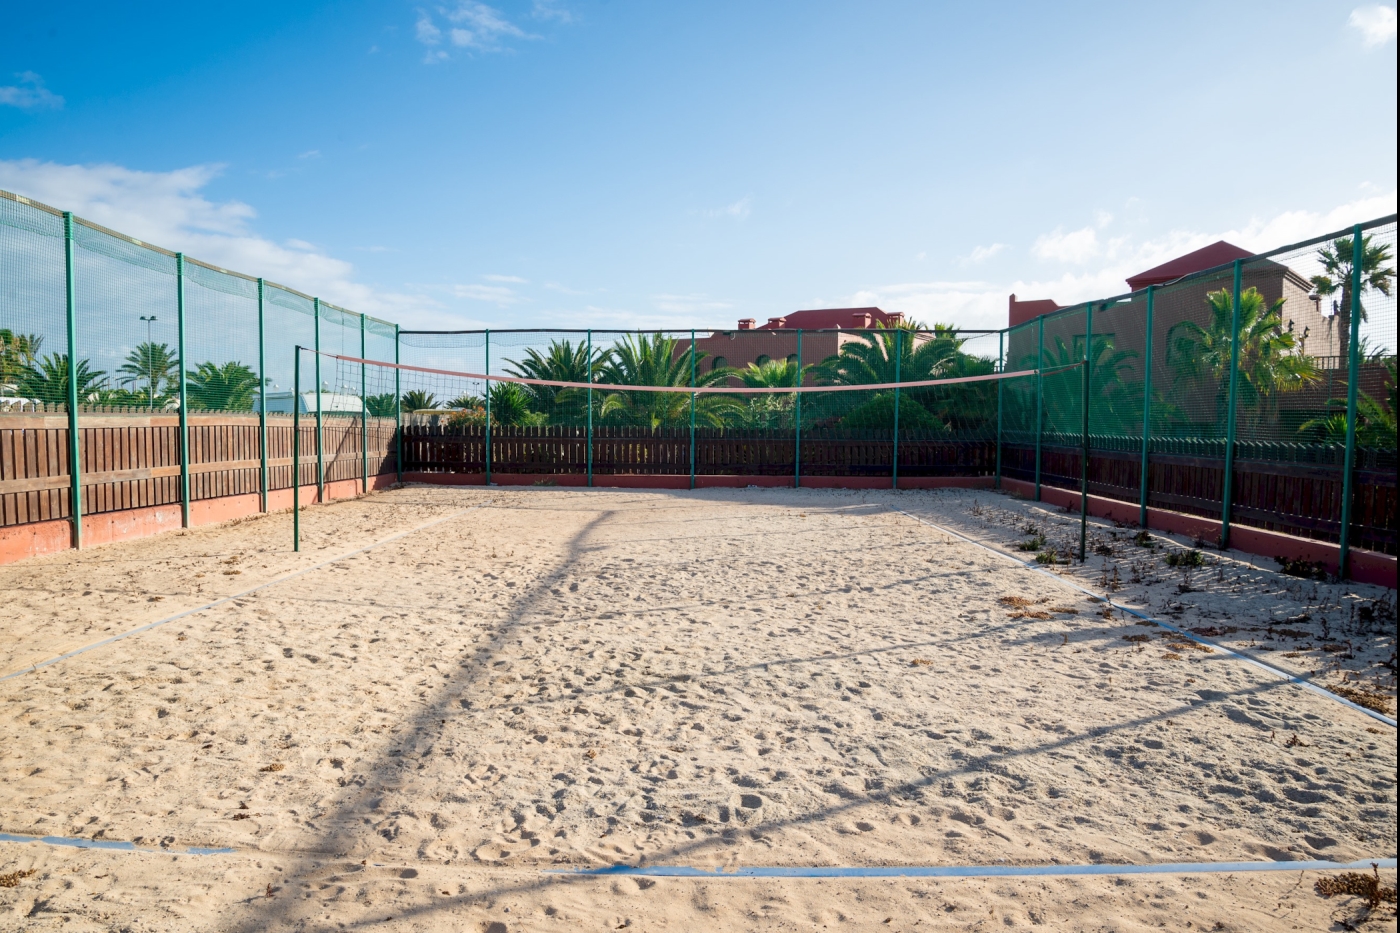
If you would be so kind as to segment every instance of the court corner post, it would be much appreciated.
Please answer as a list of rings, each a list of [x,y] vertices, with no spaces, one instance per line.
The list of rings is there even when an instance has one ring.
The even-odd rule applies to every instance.
[[[1089,460],[1090,456],[1089,427],[1089,411],[1091,396],[1091,373],[1094,354],[1092,349],[1093,329],[1092,325],[1093,303],[1086,306],[1086,324],[1084,357],[1082,361],[1081,486],[1081,516],[1079,543],[1079,559],[1082,564],[1086,558]]]
[[[298,344],[294,350],[294,389],[292,401],[292,478],[294,551],[300,551],[300,494],[301,480],[299,455],[300,451],[300,409],[302,405],[302,398],[300,392],[300,371],[301,367],[300,356],[303,348]]]
[[[268,500],[269,485],[267,447],[268,442],[267,425],[267,395],[265,317],[265,280],[259,276],[257,280],[258,336],[259,420],[260,471],[259,476],[261,512],[265,514],[269,511]]]
[[[903,340],[904,327],[897,327],[895,333],[895,383],[893,403],[893,439],[892,462],[892,489],[898,490],[899,439],[900,389]]]
[[[404,436],[401,413],[401,371],[398,367],[400,363],[400,326],[395,324],[394,388],[395,446],[396,474],[396,483],[403,483],[403,453]]]
[[[361,454],[362,494],[367,494],[369,477],[368,470],[368,429],[367,379],[366,364],[361,361]],[[359,317],[360,341],[360,360],[366,359],[366,318],[362,313]]]
[[[1359,345],[1362,307],[1361,294],[1363,284],[1364,244],[1361,224],[1353,227],[1352,246],[1353,250],[1350,289],[1350,330],[1348,350],[1348,380],[1345,447],[1342,482],[1341,521],[1338,556],[1338,576],[1344,580],[1349,572],[1350,531],[1354,491],[1354,480],[1356,449],[1356,425],[1358,401],[1358,382],[1360,362]]]
[[[586,391],[586,480],[588,488],[593,486],[593,386],[595,378],[593,353],[592,348],[592,328],[587,330],[586,343],[586,362],[588,387]]]
[[[1041,501],[1042,436],[1043,431],[1044,396],[1043,387],[1044,325],[1044,314],[1037,318],[1038,324],[1036,378],[1036,426],[1034,484],[1035,488],[1034,501]]]
[[[320,338],[321,326],[321,303],[319,298],[313,298],[314,324],[314,361],[313,366],[316,403],[315,414],[317,470],[317,503],[324,503],[326,499],[325,492],[324,450],[323,435],[323,401],[321,370]]]
[[[73,549],[81,549],[83,540],[82,523],[81,448],[78,406],[77,363],[75,244],[72,212],[64,212],[65,278],[65,307],[67,350],[67,372],[66,399],[68,434],[67,454],[68,458],[71,525],[71,541]]]
[[[690,489],[694,489],[696,485],[696,347],[696,334],[692,329],[690,344],[690,434]]]
[[[1142,528],[1148,527],[1149,458],[1150,448],[1152,394],[1153,358],[1154,299],[1157,285],[1148,285],[1146,297],[1146,321],[1144,363],[1144,397],[1143,428],[1140,464],[1139,523]]]
[[[1002,443],[1003,421],[1003,393],[1004,379],[997,379],[997,414],[995,444],[994,488],[999,490],[1002,486]],[[1005,359],[1005,346],[1007,334],[1007,329],[998,331],[999,343],[997,367],[998,371],[1004,374],[1006,370]]]
[[[1236,259],[1233,264],[1232,301],[1230,351],[1230,365],[1227,402],[1226,433],[1222,485],[1221,531],[1218,544],[1222,551],[1229,548],[1233,493],[1234,467],[1237,425],[1237,409],[1242,272],[1242,260]]]
[[[485,394],[484,467],[485,485],[491,486],[492,456],[492,416],[490,370],[490,329],[485,329],[484,334],[485,376],[484,390]]]
[[[795,394],[795,445],[794,488],[800,488],[801,478],[801,414],[802,392],[798,390]],[[796,346],[796,363],[795,386],[800,390],[802,386],[802,331],[800,327],[797,331]]]
[[[185,258],[183,253],[176,253],[177,303],[177,350],[178,366],[180,481],[182,528],[189,528],[191,524],[190,507],[190,462],[187,385],[185,281]]]

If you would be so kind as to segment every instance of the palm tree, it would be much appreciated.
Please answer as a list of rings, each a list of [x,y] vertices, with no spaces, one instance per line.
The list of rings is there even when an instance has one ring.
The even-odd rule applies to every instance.
[[[426,390],[415,389],[407,392],[402,396],[401,404],[404,411],[413,411],[437,409],[439,405],[434,395]]]
[[[445,403],[444,407],[448,409],[459,410],[474,410],[480,408],[484,408],[485,403],[483,397],[474,395],[468,392],[464,392],[455,398]]]
[[[366,396],[365,400],[368,413],[373,417],[392,417],[396,414],[395,405],[395,395],[391,392]]]
[[[600,413],[604,421],[612,424],[642,426],[652,430],[666,426],[679,426],[689,423],[691,401],[690,388],[703,389],[724,384],[735,373],[729,367],[720,367],[704,372],[698,364],[708,354],[697,352],[692,366],[690,349],[679,349],[679,341],[660,334],[627,336],[606,351],[598,368],[599,388],[608,393],[602,397]],[[727,416],[742,405],[730,395],[702,395],[695,400],[696,423],[714,427],[722,426]],[[616,387],[627,385],[675,387],[682,390],[675,393],[615,391]]]
[[[531,411],[532,395],[518,383],[500,382],[491,387],[490,392],[492,424],[502,426],[540,426],[547,422],[546,414]]]
[[[18,334],[8,329],[0,328],[0,395],[11,394],[25,371],[34,365],[43,341],[41,336],[33,334]]]
[[[507,360],[506,371],[511,375],[522,378],[579,383],[594,382],[607,352],[594,348],[590,361],[588,344],[582,341],[575,345],[570,340],[551,341],[546,352],[542,354],[533,348],[526,350],[525,358],[519,361]],[[550,386],[520,385],[521,389],[529,396],[531,409],[546,414],[551,423],[576,421],[584,416],[587,391]]]
[[[155,409],[157,401],[164,403],[171,394],[171,384],[175,382],[179,367],[178,355],[165,343],[142,342],[128,355],[125,363],[115,371],[123,376],[121,383],[145,390],[148,406]]]
[[[1257,426],[1273,411],[1279,395],[1298,390],[1321,378],[1314,359],[1296,351],[1296,337],[1282,325],[1283,297],[1270,304],[1255,287],[1242,291],[1239,302],[1239,371],[1237,413]],[[1171,327],[1167,335],[1166,362],[1175,372],[1177,383],[1215,385],[1216,423],[1223,428],[1226,423],[1230,374],[1232,311],[1232,294],[1227,288],[1207,294],[1206,299],[1212,316],[1205,327],[1193,321],[1181,321]]]
[[[1311,282],[1320,294],[1330,296],[1340,291],[1338,310],[1339,343],[1342,358],[1347,358],[1351,328],[1351,290],[1353,277],[1354,241],[1350,236],[1340,238],[1318,249],[1317,256],[1324,270],[1323,274],[1312,277]],[[1393,259],[1389,244],[1372,242],[1373,236],[1362,235],[1361,294],[1371,290],[1378,291],[1387,297],[1391,297],[1391,280],[1395,275],[1395,267],[1385,265]],[[1366,309],[1361,305],[1361,321],[1367,321]]]
[[[1138,355],[1135,351],[1118,350],[1112,337],[1102,335],[1093,337],[1092,364],[1090,368],[1090,428],[1096,434],[1133,434],[1141,431],[1143,383],[1130,377],[1134,370],[1132,362]],[[1066,370],[1043,378],[1044,429],[1078,435],[1082,430],[1083,373],[1081,369],[1066,369],[1084,360],[1082,338],[1076,338],[1078,345],[1071,347],[1062,337],[1056,336],[1053,347],[1046,347],[1044,370]],[[1037,356],[1031,355],[1021,361],[1020,368],[1031,369],[1036,368]]]
[[[1397,396],[1397,360],[1393,357],[1384,362],[1388,380],[1388,407],[1364,392],[1358,392],[1356,427],[1356,442],[1359,447],[1395,451],[1397,444],[1397,407],[1400,400]],[[1312,419],[1302,424],[1299,429],[1300,434],[1311,435],[1325,442],[1341,445],[1346,443],[1346,401],[1342,399],[1331,399],[1328,406],[1341,409],[1323,417]]]
[[[831,385],[860,385],[931,380],[947,376],[958,363],[962,342],[951,328],[937,324],[932,335],[916,330],[910,321],[888,328],[878,325],[875,331],[862,334],[860,339],[843,343],[838,352],[813,368],[819,382]],[[894,422],[894,399],[892,390],[884,390],[865,400],[854,409],[841,410],[855,400],[854,393],[816,393],[810,406],[804,399],[804,421],[825,422],[838,418],[843,426],[870,427],[892,427]],[[924,427],[943,426],[928,411],[915,395],[908,395],[901,392],[900,419],[902,425]]]
[[[748,428],[792,428],[795,395],[772,393],[752,395],[747,404],[737,413],[739,423]],[[777,388],[795,386],[815,367],[810,365],[799,368],[795,360],[768,360],[762,363],[750,363],[745,369],[737,371],[737,375],[746,387],[757,388]]]
[[[220,365],[209,362],[200,363],[194,371],[187,372],[186,383],[186,396],[189,407],[194,410],[217,410],[240,411],[252,410],[253,393],[259,388],[259,378],[251,368],[239,362],[231,361]]]
[[[68,399],[69,361],[66,354],[52,353],[39,359],[21,374],[16,393],[21,397],[52,403],[64,402]],[[76,367],[77,396],[80,401],[86,401],[98,392],[104,372],[91,370],[87,359],[80,359]]]

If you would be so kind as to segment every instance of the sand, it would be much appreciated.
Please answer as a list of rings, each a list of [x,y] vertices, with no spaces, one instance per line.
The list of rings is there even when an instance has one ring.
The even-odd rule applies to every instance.
[[[622,864],[702,867],[1136,863],[1395,857],[1395,731],[1217,651],[1191,650],[1071,589],[892,509],[1010,548],[1030,515],[1053,540],[1068,517],[989,493],[754,490],[667,492],[406,488],[304,512],[305,550],[291,554],[286,514],[0,567],[9,610],[0,626],[0,662],[10,671],[416,528],[397,539],[214,608],[0,683],[0,832],[134,841],[145,847],[233,847],[228,855],[98,852],[0,842],[0,872],[38,870],[0,893],[0,929],[334,929],[374,922],[405,930],[601,928],[958,929],[1046,925],[1058,929],[1313,929],[1360,916],[1355,899],[1319,899],[1310,873],[991,880],[578,878],[544,872]],[[1137,549],[1127,531],[1097,525],[1090,543],[1111,551],[1072,573],[1093,587],[1108,561],[1123,562],[1116,597],[1158,613],[1173,591],[1172,624],[1234,626],[1236,641],[1262,643],[1257,619],[1338,616],[1384,591],[1298,583],[1238,554],[1212,555],[1189,583],[1146,566],[1178,545]],[[1393,622],[1362,630],[1351,613],[1348,651],[1303,653],[1304,638],[1286,641],[1300,670],[1341,663],[1325,676],[1393,694]],[[1368,922],[1394,929],[1393,910]]]

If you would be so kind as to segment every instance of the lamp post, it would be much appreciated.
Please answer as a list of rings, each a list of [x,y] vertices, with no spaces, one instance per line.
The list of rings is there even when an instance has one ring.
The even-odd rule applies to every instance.
[[[151,326],[158,318],[154,315],[140,316],[140,320],[147,324],[147,338],[146,347],[148,371],[148,409],[153,411],[154,399],[154,363]]]

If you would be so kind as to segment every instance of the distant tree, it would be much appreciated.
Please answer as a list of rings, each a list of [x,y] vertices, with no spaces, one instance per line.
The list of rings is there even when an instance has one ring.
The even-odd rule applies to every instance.
[[[765,393],[746,397],[748,402],[734,412],[733,417],[738,424],[751,428],[792,428],[796,398],[794,394]],[[735,374],[747,388],[777,388],[795,386],[813,369],[812,364],[799,368],[795,360],[769,360],[762,363],[752,363]]]
[[[687,424],[690,416],[692,364],[689,348],[682,349],[678,340],[659,334],[625,336],[608,350],[599,370],[599,387],[604,393],[599,413],[606,423],[646,427],[650,429]],[[719,428],[741,405],[732,395],[700,395],[695,402],[696,423]],[[695,388],[700,389],[724,384],[734,372],[726,366],[705,371],[697,364],[708,355],[698,351],[695,360]],[[678,387],[681,391],[674,393],[617,391],[615,387],[627,385]]]
[[[1388,397],[1387,405],[1363,392],[1357,392],[1356,442],[1359,447],[1394,451],[1397,446],[1397,386],[1397,365],[1395,357],[1391,358],[1383,363],[1386,373]],[[1328,406],[1334,410],[1326,416],[1309,420],[1299,427],[1300,433],[1328,443],[1346,444],[1346,401],[1342,399],[1331,399]]]
[[[252,409],[253,396],[259,387],[259,378],[251,368],[239,362],[231,361],[220,365],[210,362],[201,363],[186,375],[186,396],[189,407],[194,410],[215,410],[244,411]]]
[[[133,390],[145,391],[148,407],[161,407],[173,396],[179,368],[178,354],[165,343],[142,342],[128,355],[123,365],[117,368],[121,384],[130,386]]]
[[[479,408],[484,408],[485,403],[483,397],[472,394],[468,392],[464,393],[445,403],[444,407],[448,409],[459,410],[473,410]]]
[[[432,393],[419,389],[414,389],[402,395],[401,403],[403,411],[410,412],[424,410],[431,410],[439,408],[439,404]]]
[[[949,377],[964,363],[961,349],[963,342],[952,328],[937,324],[932,332],[917,330],[911,321],[888,328],[881,326],[841,345],[837,354],[814,366],[813,373],[819,382],[831,385],[857,385],[917,382]],[[804,422],[830,423],[837,421],[844,427],[893,428],[895,407],[893,390],[878,390],[873,397],[860,393],[815,393],[809,402],[804,398]],[[922,387],[901,390],[899,410],[900,424],[905,427],[943,428],[944,424],[925,407],[923,399],[935,398],[937,394]]]
[[[40,358],[20,375],[16,395],[51,403],[64,403],[68,397],[69,361],[66,354],[53,353]],[[88,360],[80,359],[76,365],[75,372],[79,402],[88,402],[100,389],[105,372],[92,370]]]
[[[490,392],[492,424],[503,426],[539,426],[547,423],[547,415],[531,410],[532,395],[519,384],[507,382],[498,382],[491,387]]]
[[[389,418],[394,417],[396,413],[394,393],[385,393],[367,396],[366,401],[367,410],[372,417]]]
[[[18,334],[8,329],[0,328],[0,395],[12,394],[23,374],[36,363],[43,340],[41,336],[33,334]]]
[[[1323,268],[1323,274],[1312,277],[1311,282],[1319,293],[1329,297],[1340,292],[1336,319],[1342,358],[1348,357],[1351,323],[1351,294],[1353,273],[1354,237],[1340,237],[1318,249],[1317,257]],[[1362,235],[1361,292],[1363,299],[1367,291],[1378,291],[1387,297],[1391,296],[1391,281],[1396,273],[1394,266],[1386,265],[1394,259],[1389,243],[1373,243],[1373,236]],[[1361,321],[1367,321],[1366,308],[1361,304]]]
[[[594,347],[590,361],[588,344],[582,341],[576,344],[567,340],[551,342],[543,354],[533,348],[526,350],[524,358],[518,361],[507,360],[506,371],[511,375],[524,378],[564,382],[585,383],[594,382],[607,354],[606,350]],[[583,417],[586,410],[587,390],[572,389],[549,386],[520,385],[521,389],[529,396],[532,410],[545,413],[552,424],[575,421]]]

